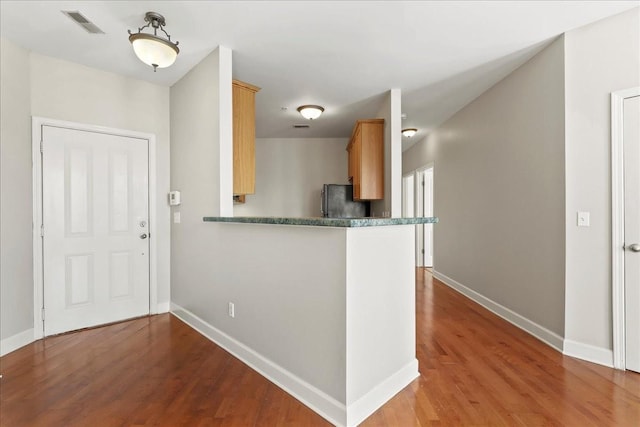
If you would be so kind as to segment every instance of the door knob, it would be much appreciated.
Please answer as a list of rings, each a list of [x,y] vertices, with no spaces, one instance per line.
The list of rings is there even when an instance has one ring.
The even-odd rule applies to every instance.
[[[640,252],[640,244],[636,243],[629,245],[627,248],[633,252]]]
[[[145,239],[147,238],[147,234],[145,233],[144,233],[140,235],[140,239]]]

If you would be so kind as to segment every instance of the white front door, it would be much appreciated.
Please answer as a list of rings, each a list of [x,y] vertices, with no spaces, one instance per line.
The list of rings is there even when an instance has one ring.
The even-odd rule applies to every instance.
[[[49,335],[107,323],[143,315],[149,314],[148,140],[51,126],[42,126],[43,155],[42,173],[44,334]]]
[[[624,274],[625,292],[625,358],[626,368],[640,373],[640,96],[624,99],[623,109],[624,119],[623,133],[624,171],[624,239],[625,245],[624,262],[625,270]]]

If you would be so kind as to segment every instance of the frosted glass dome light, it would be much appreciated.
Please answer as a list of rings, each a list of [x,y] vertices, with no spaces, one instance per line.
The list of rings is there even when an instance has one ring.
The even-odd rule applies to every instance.
[[[165,68],[171,66],[175,61],[179,52],[176,46],[168,43],[161,38],[145,34],[135,34],[130,37],[135,53],[139,59],[147,65],[159,68]]]
[[[324,110],[324,108],[320,106],[316,105],[304,105],[299,107],[298,107],[297,111],[306,119],[311,120],[317,119],[321,115]]]
[[[132,44],[136,56],[143,62],[148,65],[153,67],[155,72],[157,68],[165,68],[171,66],[175,61],[179,52],[178,42],[172,42],[169,34],[164,30],[165,18],[160,14],[153,12],[147,12],[145,15],[145,20],[148,24],[138,29],[138,33],[133,33],[129,30],[129,40]],[[155,32],[153,34],[147,33],[143,33],[142,30],[151,26]],[[158,29],[166,35],[166,39],[157,35]]]
[[[406,128],[401,131],[402,135],[408,138],[410,138],[416,134],[417,133],[417,129],[415,128]]]

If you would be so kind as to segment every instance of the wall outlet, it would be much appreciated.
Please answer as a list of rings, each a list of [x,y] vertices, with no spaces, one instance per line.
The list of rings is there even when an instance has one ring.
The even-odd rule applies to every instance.
[[[580,227],[589,227],[590,225],[590,213],[588,212],[578,212],[577,215],[577,225]]]
[[[228,315],[232,318],[236,317],[235,316],[235,306],[233,302],[229,302],[228,305]]]

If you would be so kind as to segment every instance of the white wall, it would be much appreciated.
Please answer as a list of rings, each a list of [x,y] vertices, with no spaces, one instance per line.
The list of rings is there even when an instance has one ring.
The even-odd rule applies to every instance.
[[[35,116],[152,133],[156,135],[157,161],[156,177],[157,191],[158,303],[169,306],[169,209],[166,202],[166,194],[169,188],[169,88],[152,84],[26,51],[2,39],[2,125],[2,326],[0,338],[4,339],[33,327],[32,227],[31,146],[31,116]]]
[[[294,217],[320,217],[320,195],[323,184],[347,184],[347,157],[346,146],[349,140],[345,138],[322,139],[318,138],[291,138],[287,139],[256,139],[256,194],[246,196],[246,203],[234,205],[234,216],[271,216]]]
[[[400,89],[391,89],[386,95],[379,111],[377,117],[385,119],[384,126],[384,199],[379,201],[373,201],[371,205],[372,216],[382,217],[384,212],[386,216],[397,217],[401,217],[402,166],[401,115],[401,93]]]
[[[0,341],[33,328],[32,201],[31,153],[30,84],[29,52],[2,38],[0,44],[0,204]]]
[[[436,152],[436,144],[428,142],[430,138],[435,138],[435,131],[432,136],[428,135],[423,137],[403,153],[402,160],[402,166],[403,176],[425,166],[435,158]],[[413,153],[415,154],[411,155],[407,153],[415,147],[417,147]],[[427,163],[423,162],[427,161]]]
[[[156,180],[157,243],[158,287],[158,303],[168,307],[170,296],[170,235],[169,210],[167,199],[170,166],[169,149],[169,88],[41,55],[31,53],[31,115],[36,116],[156,134],[156,171],[149,171],[155,174]]]
[[[173,208],[173,212],[181,212],[181,222],[171,224],[171,301],[188,308],[188,303],[194,296],[204,295],[213,284],[213,277],[208,267],[212,267],[216,259],[206,260],[202,258],[216,240],[210,236],[211,225],[203,222],[203,216],[219,216],[226,213],[224,205],[232,206],[232,176],[222,175],[220,164],[226,160],[226,167],[232,166],[232,139],[230,134],[223,138],[220,128],[232,129],[231,116],[220,113],[223,104],[231,112],[231,92],[226,93],[225,87],[231,88],[231,52],[223,47],[218,47],[171,88],[171,188],[181,191],[182,205]]]
[[[414,265],[415,253],[414,246],[415,232],[413,226],[386,226],[347,229],[346,256],[348,262],[346,270],[346,307],[347,353],[346,357],[347,383],[346,405],[352,405],[385,380],[391,377],[402,367],[416,363],[415,306],[415,270]]]
[[[569,32],[565,35],[566,131],[566,339],[606,350],[612,350],[611,246],[610,92],[640,86],[640,7],[621,14]],[[576,223],[576,211],[590,211],[590,226],[577,228]]]
[[[561,37],[514,72],[473,101],[423,140],[404,152],[404,174],[420,166],[434,162],[434,212],[441,220],[434,227],[434,269],[438,272],[525,318],[527,323],[540,326],[555,334],[556,345],[560,347],[564,329],[564,62],[563,39]]]
[[[261,358],[265,358],[340,402],[345,403],[346,299],[345,285],[347,244],[345,229],[247,224],[205,223],[201,221],[201,241],[190,265],[194,275],[175,277],[172,302],[194,314],[235,341],[244,345]],[[228,302],[235,303],[235,319],[227,316]],[[321,264],[332,268],[320,268]]]

